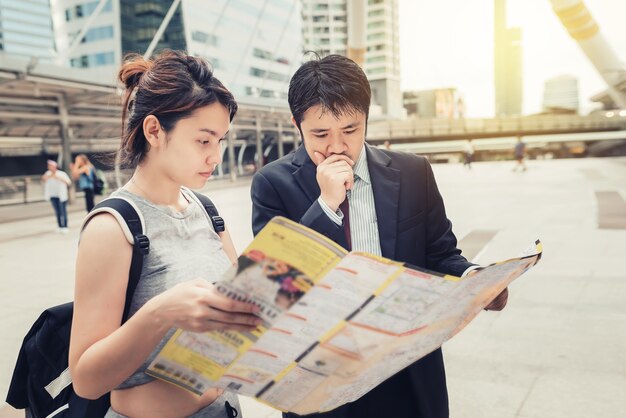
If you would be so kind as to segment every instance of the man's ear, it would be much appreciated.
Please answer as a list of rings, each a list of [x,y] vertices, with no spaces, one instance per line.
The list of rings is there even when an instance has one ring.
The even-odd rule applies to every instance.
[[[292,114],[291,121],[292,123],[296,129],[298,135],[299,133],[300,137],[300,140],[303,144],[304,142],[304,137],[300,126],[299,128],[298,126],[295,119],[293,115]]]
[[[143,132],[145,137],[147,141],[151,147],[158,147],[160,142],[159,140],[160,134],[162,130],[159,120],[153,115],[148,115],[143,122]]]

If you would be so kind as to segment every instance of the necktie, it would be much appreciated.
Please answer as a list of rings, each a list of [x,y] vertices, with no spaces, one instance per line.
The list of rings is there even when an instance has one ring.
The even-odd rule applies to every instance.
[[[350,251],[352,247],[351,244],[350,222],[349,211],[349,202],[348,197],[341,203],[339,207],[342,212],[344,216],[344,231],[346,239],[347,245],[347,250]]]

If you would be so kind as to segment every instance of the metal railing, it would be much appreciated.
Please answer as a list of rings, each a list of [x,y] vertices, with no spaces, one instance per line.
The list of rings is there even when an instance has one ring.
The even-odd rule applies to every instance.
[[[626,129],[626,117],[619,115],[608,117],[600,114],[588,116],[568,115],[545,115],[499,118],[471,119],[427,119],[411,118],[404,120],[380,121],[370,121],[368,128],[368,140],[416,140],[438,138],[445,139],[486,137],[516,135],[527,135],[551,133],[569,133]]]
[[[0,205],[27,203],[38,202],[44,200],[44,192],[43,186],[40,181],[40,176],[15,176],[13,177],[4,177],[0,178]]]

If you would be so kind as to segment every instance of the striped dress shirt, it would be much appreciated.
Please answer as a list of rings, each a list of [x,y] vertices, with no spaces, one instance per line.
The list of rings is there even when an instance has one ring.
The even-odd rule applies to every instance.
[[[376,216],[374,197],[367,161],[365,146],[363,146],[362,150],[353,168],[355,180],[353,188],[347,192],[349,206],[350,226],[352,250],[367,252],[375,255],[382,256]],[[335,213],[319,196],[318,201],[327,216],[337,224],[341,226],[343,219],[343,213],[339,209]],[[482,268],[478,265],[472,265],[465,270],[461,276],[464,277],[472,271]]]
[[[380,256],[382,255],[378,230],[373,190],[367,163],[365,146],[364,145],[353,168],[355,181],[352,190],[347,190],[347,196],[349,205],[350,227],[350,232],[353,251],[361,251]],[[335,213],[320,197],[318,200],[323,210],[336,224],[341,225],[343,220],[343,214],[340,209]]]

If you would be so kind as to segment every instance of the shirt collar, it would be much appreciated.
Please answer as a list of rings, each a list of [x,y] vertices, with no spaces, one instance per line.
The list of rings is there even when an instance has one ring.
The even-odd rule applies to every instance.
[[[358,178],[362,180],[368,184],[370,184],[370,176],[368,168],[368,164],[366,156],[366,147],[364,143],[362,149],[355,163],[353,170],[356,178]]]

